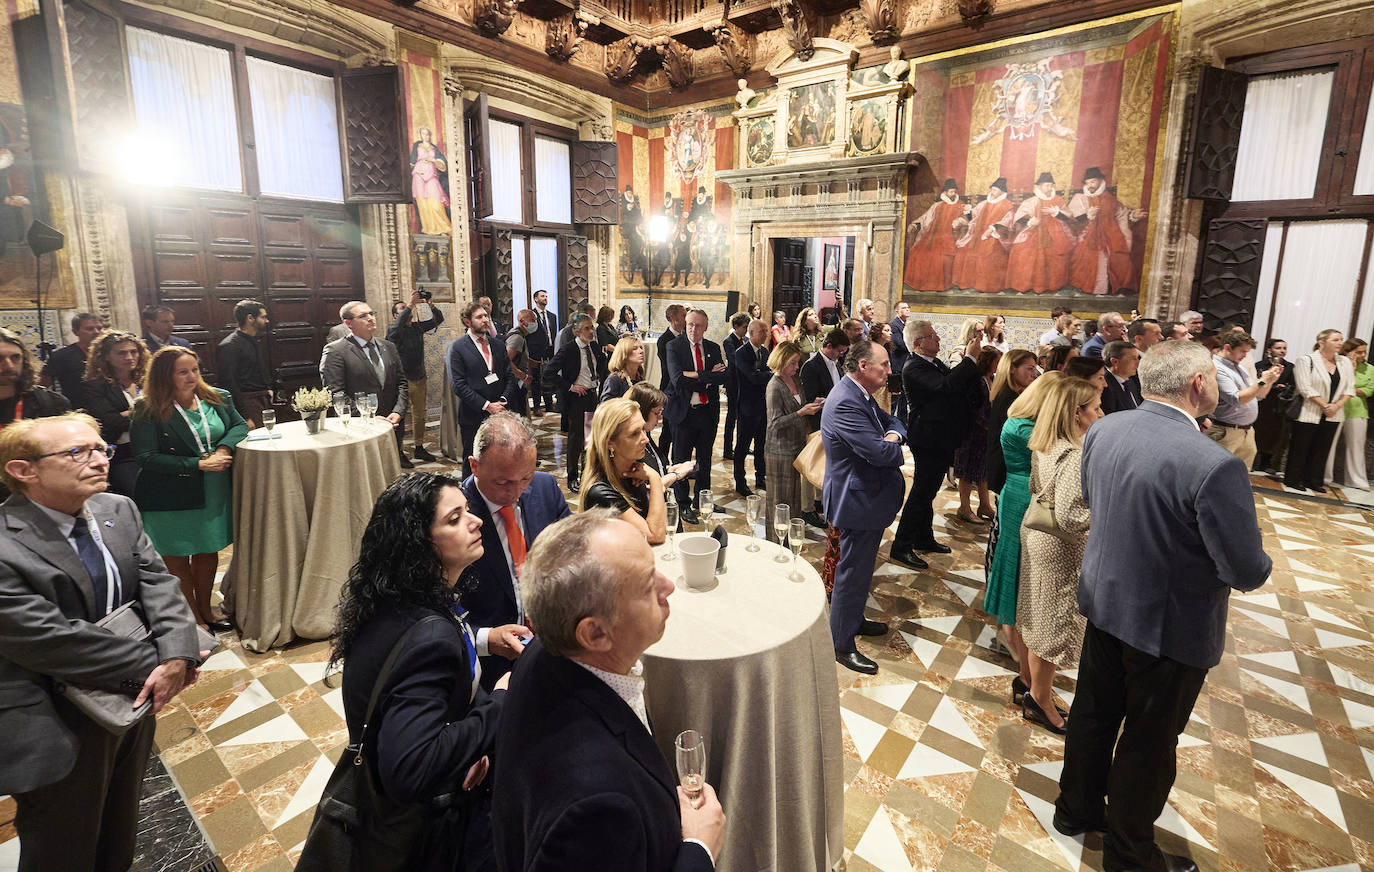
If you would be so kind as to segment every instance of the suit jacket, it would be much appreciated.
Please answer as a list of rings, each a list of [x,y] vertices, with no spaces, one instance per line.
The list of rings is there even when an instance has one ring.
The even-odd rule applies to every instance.
[[[658,337],[656,343],[656,351],[660,364],[660,389],[667,393],[671,384],[667,360],[668,348],[672,341],[682,335],[674,331],[671,327],[667,327]]]
[[[460,596],[461,606],[468,614],[468,622],[474,630],[517,623],[520,617],[515,596],[516,580],[512,578],[497,529],[502,519],[492,517],[472,475],[461,484],[470,509],[482,522],[481,532],[484,554],[473,566],[478,582]],[[549,525],[570,514],[570,508],[554,477],[545,472],[535,472],[533,479],[518,501],[527,548],[531,547],[538,536]],[[511,668],[511,662],[498,655],[481,657],[483,685],[488,687]]]
[[[738,380],[739,414],[751,417],[761,417],[766,414],[765,401],[766,389],[773,376],[773,371],[767,367],[767,360],[770,353],[766,347],[759,349],[756,353],[751,343],[745,341],[736,352],[734,360],[734,370]]]
[[[699,371],[692,346],[684,333],[670,343],[667,352],[668,399],[664,416],[673,424],[678,424],[685,419],[690,407],[692,394],[703,392],[707,393],[707,404],[713,416],[719,416],[719,386],[725,382],[726,371],[712,372],[713,367],[724,362],[720,346],[710,340],[703,338],[701,344],[704,363]],[[698,372],[698,377],[691,379],[684,377],[683,372]]]
[[[1083,494],[1093,516],[1077,594],[1080,611],[1099,628],[1141,651],[1203,669],[1217,665],[1222,654],[1230,589],[1250,591],[1264,584],[1273,566],[1264,553],[1246,463],[1201,433],[1181,412],[1148,400],[1140,409],[1101,419],[1086,432],[1082,462]]]
[[[832,390],[821,413],[821,430],[827,461],[823,495],[824,515],[835,527],[860,530],[881,530],[891,524],[902,504],[906,481],[902,474],[905,458],[901,442],[884,442],[886,432],[894,431],[906,439],[907,429],[893,416],[874,403],[869,403],[862,388],[851,378],[842,377]]]
[[[518,385],[513,377],[509,358],[503,343],[489,341],[492,364],[490,370],[478,346],[471,334],[465,334],[448,345],[448,367],[452,392],[458,399],[458,418],[460,425],[475,427],[488,417],[484,407],[490,402],[497,401],[503,396],[514,396]],[[488,384],[487,377],[490,372],[498,377]]]
[[[1138,382],[1132,377],[1122,384],[1109,371],[1103,374],[1107,383],[1102,393],[1101,406],[1104,414],[1133,409],[1139,407],[1143,401],[1139,391]]]
[[[890,351],[891,370],[896,374],[902,374],[906,362],[910,359],[911,353],[905,342],[904,333],[905,325],[899,318],[894,318],[890,323],[893,336],[893,345]]]
[[[726,335],[721,344],[725,360],[727,364],[727,378],[725,384],[727,391],[727,397],[732,397],[736,395],[738,388],[738,383],[735,362],[735,355],[743,345],[748,344],[746,339],[741,339],[733,330]]]
[[[551,358],[553,351],[553,341],[560,331],[560,327],[557,313],[551,309],[546,311],[548,326],[546,331],[544,324],[536,318],[536,324],[538,328],[534,333],[528,335],[527,342],[527,350],[532,360],[545,361]],[[538,310],[532,310],[538,316]]]
[[[130,446],[141,470],[134,495],[141,511],[150,511],[198,508],[204,505],[204,473],[198,466],[201,454],[196,439],[184,418],[174,410],[165,421],[158,421],[145,412],[146,407],[141,402],[130,422]],[[212,447],[212,451],[221,446],[235,448],[247,435],[249,427],[235,407],[227,390],[215,388],[222,401],[222,405],[207,404],[209,409],[219,415],[226,432]]]
[[[580,373],[583,354],[582,350],[575,339],[565,344],[555,355],[550,365],[552,370],[556,375],[558,389],[563,392],[568,392]],[[598,385],[590,391],[594,397],[599,397],[600,386],[608,376],[608,360],[599,346],[594,341],[589,347],[592,352],[595,363],[595,371],[593,375]]]
[[[674,774],[650,734],[627,704],[601,680],[573,660],[549,654],[536,638],[518,659],[505,705],[501,741],[495,753],[492,826],[497,867],[504,872],[562,872],[597,869],[633,872],[708,872],[713,868],[707,852],[699,845],[683,841]]]
[[[152,644],[117,637],[93,625],[104,613],[96,606],[92,582],[76,552],[46,514],[23,495],[14,494],[0,508],[0,525],[7,531],[0,541],[0,701],[0,793],[10,794],[30,791],[58,781],[69,773],[77,761],[77,742],[68,726],[85,717],[65,701],[56,702],[56,684],[68,683],[128,694],[131,703],[154,668],[165,659],[181,658],[200,663],[195,622],[175,577],[169,574],[144,531],[139,513],[127,497],[98,493],[87,502],[117,568],[125,601],[138,601],[152,633]]]
[[[117,385],[102,378],[87,381],[82,385],[86,411],[100,423],[101,438],[113,445],[118,439],[129,431],[132,416],[124,416],[123,412],[132,408],[123,390]]]
[[[946,369],[913,353],[904,367],[902,377],[908,408],[907,430],[910,434],[913,453],[938,458],[952,459],[954,452],[962,440],[967,427],[971,393],[976,389],[976,381],[981,378],[975,359],[965,356],[955,367]]]
[[[367,354],[350,334],[325,346],[320,367],[323,386],[334,394],[343,393],[352,398],[365,393],[375,393],[378,398],[377,415],[384,417],[393,414],[400,414],[403,420],[409,406],[408,385],[399,353],[393,343],[381,337],[374,337],[384,368],[384,383],[379,379]]]

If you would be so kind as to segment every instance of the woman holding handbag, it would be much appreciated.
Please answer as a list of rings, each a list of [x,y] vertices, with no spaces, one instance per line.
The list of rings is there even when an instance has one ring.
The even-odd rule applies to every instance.
[[[485,780],[509,675],[501,677],[490,696],[482,689],[474,636],[456,606],[470,577],[465,573],[482,555],[481,520],[470,511],[457,478],[416,471],[398,478],[379,496],[360,544],[359,556],[342,590],[329,668],[343,664],[343,701],[350,742],[318,810],[298,869],[428,872],[492,868],[488,794]],[[341,848],[342,830],[331,827],[331,801],[341,799],[340,781],[350,777],[359,820],[348,832],[344,858],[328,852]]]
[[[807,442],[807,419],[821,411],[824,402],[821,398],[805,404],[798,373],[803,354],[795,342],[785,341],[778,344],[769,357],[768,364],[775,374],[766,385],[765,398],[767,421],[765,433],[765,452],[768,487],[765,492],[764,519],[767,537],[771,541],[778,541],[772,522],[776,506],[783,503],[792,506],[793,517],[801,517],[801,477],[793,462]]]
[[[1100,388],[1085,379],[1070,377],[1058,380],[1047,393],[1028,443],[1032,453],[1031,504],[1025,515],[1021,532],[1023,560],[1017,607],[1017,625],[1027,650],[1031,685],[1022,702],[1024,718],[1062,736],[1066,731],[1065,711],[1058,707],[1052,684],[1057,670],[1076,667],[1087,622],[1078,609],[1076,596],[1090,519],[1081,484],[1082,438],[1092,423],[1102,417]]]
[[[1339,330],[1327,329],[1319,332],[1313,351],[1296,361],[1293,372],[1296,386],[1294,405],[1287,414],[1291,422],[1291,436],[1285,468],[1285,487],[1300,491],[1326,492],[1323,481],[1326,458],[1344,417],[1344,404],[1355,396],[1354,367],[1350,359],[1339,354],[1345,338]]]
[[[150,539],[172,573],[176,575],[198,621],[215,633],[233,629],[230,620],[213,618],[211,594],[220,551],[233,542],[233,506],[232,469],[234,449],[248,434],[248,426],[236,410],[229,392],[211,387],[201,378],[198,355],[188,348],[168,345],[155,354],[143,386],[143,395],[130,423],[130,443],[140,469],[134,495]]]

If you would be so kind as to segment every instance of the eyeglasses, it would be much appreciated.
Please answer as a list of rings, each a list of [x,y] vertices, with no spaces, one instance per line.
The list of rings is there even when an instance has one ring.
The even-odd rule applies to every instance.
[[[345,320],[354,320],[365,319],[376,315],[375,310],[362,313],[357,313]]]
[[[112,459],[116,452],[116,447],[112,445],[102,445],[98,446],[80,446],[60,451],[46,453],[28,459],[33,462],[50,457],[61,456],[67,456],[71,461],[81,465],[86,465],[92,460],[96,452],[103,454],[107,459]]]

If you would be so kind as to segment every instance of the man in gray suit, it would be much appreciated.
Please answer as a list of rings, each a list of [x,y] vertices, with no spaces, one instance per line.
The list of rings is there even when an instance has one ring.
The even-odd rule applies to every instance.
[[[1215,367],[1206,346],[1188,341],[1165,341],[1154,346],[1138,367],[1144,400],[1139,408],[1107,416],[1088,430],[1082,454],[1082,490],[1093,515],[1078,592],[1078,606],[1087,619],[1076,693],[1068,720],[1065,758],[1053,825],[1064,835],[1105,830],[1103,869],[1181,872],[1198,869],[1190,858],[1162,853],[1154,841],[1154,822],[1163,809],[1174,780],[1177,737],[1184,730],[1208,670],[1219,662],[1223,650],[1230,590],[1252,591],[1267,581],[1273,564],[1263,550],[1246,464],[1201,433],[1195,419],[1214,411],[1218,396]]]
[[[70,414],[18,421],[0,431],[0,479],[15,492],[0,508],[0,676],[0,792],[14,795],[21,870],[128,870],[133,858],[140,789],[154,734],[155,718],[145,717],[121,735],[114,735],[79,711],[58,689],[61,685],[90,687],[126,695],[133,708],[150,699],[155,713],[193,680],[204,652],[198,652],[195,620],[174,576],[170,575],[145,534],[133,501],[106,492],[109,461],[97,422],[85,414]],[[136,601],[152,633],[148,642],[117,637],[95,625],[111,610]]]
[[[366,302],[350,301],[340,308],[340,317],[349,329],[349,334],[325,346],[320,364],[321,379],[325,388],[335,395],[344,394],[356,405],[356,396],[364,394],[376,394],[378,402],[376,415],[387,419],[395,431],[398,454],[403,468],[412,468],[412,464],[401,449],[404,432],[404,417],[408,408],[408,385],[399,353],[393,343],[383,338],[376,338],[376,314]]]

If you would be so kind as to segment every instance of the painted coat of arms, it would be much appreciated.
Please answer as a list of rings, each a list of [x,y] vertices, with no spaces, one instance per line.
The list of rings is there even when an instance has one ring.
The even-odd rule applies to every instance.
[[[993,85],[993,117],[987,128],[970,142],[973,147],[986,142],[1009,128],[1013,140],[1024,140],[1034,136],[1037,126],[1049,133],[1072,141],[1077,139],[1075,131],[1065,126],[1056,111],[1063,82],[1063,70],[1050,70],[1051,59],[1046,58],[1039,61],[1008,65],[1005,75]]]
[[[673,172],[683,181],[695,180],[701,173],[710,150],[714,148],[714,126],[709,115],[704,110],[697,109],[679,112],[669,122],[668,151]]]

